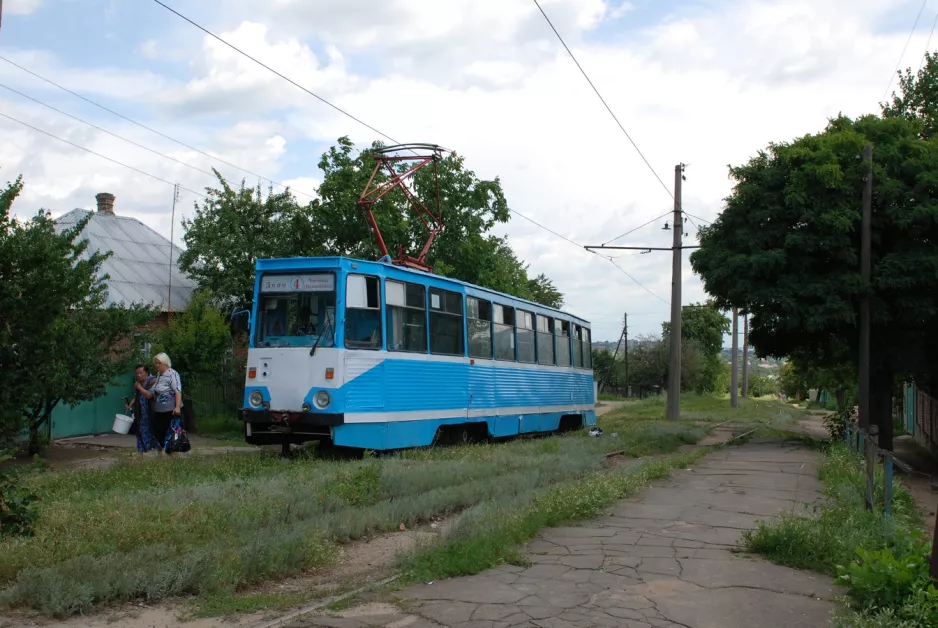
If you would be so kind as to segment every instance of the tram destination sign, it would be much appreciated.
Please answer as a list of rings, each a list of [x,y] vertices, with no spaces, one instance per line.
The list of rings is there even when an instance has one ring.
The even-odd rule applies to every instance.
[[[319,274],[283,275],[263,276],[261,283],[261,291],[265,293],[310,292],[330,292],[335,290],[335,276],[330,273],[320,273]]]

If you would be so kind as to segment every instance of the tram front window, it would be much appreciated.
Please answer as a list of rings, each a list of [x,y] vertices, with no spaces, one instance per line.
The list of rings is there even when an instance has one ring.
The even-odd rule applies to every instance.
[[[315,344],[319,347],[334,347],[336,298],[334,274],[313,274],[296,276],[284,275],[265,276],[261,282],[261,292],[258,307],[258,315],[256,335],[256,347],[309,347]]]

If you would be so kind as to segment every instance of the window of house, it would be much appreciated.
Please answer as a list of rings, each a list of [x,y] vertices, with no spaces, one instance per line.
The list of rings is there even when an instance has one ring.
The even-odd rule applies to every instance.
[[[462,300],[462,296],[458,293],[436,289],[430,289],[430,312],[429,316],[430,330],[430,350],[431,354],[456,355],[464,355],[463,329],[464,331]]]
[[[494,331],[495,359],[500,360],[515,361],[515,332],[514,328],[515,316],[515,309],[510,307],[496,304],[494,306],[494,321],[493,325]]]
[[[468,353],[470,357],[492,359],[493,355],[492,338],[492,306],[490,302],[467,296],[466,302],[468,333]]]
[[[570,366],[570,323],[567,321],[556,320],[555,325],[556,355],[556,362],[558,366],[566,367]]]
[[[547,317],[538,315],[536,318],[538,363],[544,365],[554,365],[554,319]]]
[[[534,315],[529,312],[519,310],[517,313],[517,337],[518,361],[526,363],[536,363],[536,333],[534,329]]]
[[[379,277],[353,274],[347,277],[346,294],[345,347],[351,349],[381,349],[382,345],[380,299],[380,282]]]
[[[426,290],[423,285],[389,280],[385,282],[387,321],[388,351],[395,351],[427,353],[427,331]]]

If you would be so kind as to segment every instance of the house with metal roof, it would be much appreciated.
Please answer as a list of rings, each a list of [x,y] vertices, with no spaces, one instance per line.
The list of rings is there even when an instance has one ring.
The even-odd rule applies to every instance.
[[[56,231],[61,231],[74,226],[90,213],[91,218],[80,235],[89,242],[88,252],[113,253],[102,265],[102,272],[107,275],[107,304],[144,304],[159,307],[161,314],[156,323],[164,323],[170,311],[184,310],[197,284],[177,266],[182,250],[156,231],[136,218],[118,215],[114,210],[115,196],[108,193],[98,193],[96,197],[98,210],[74,209],[55,220]]]
[[[109,193],[100,193],[96,195],[97,210],[75,209],[54,220],[57,232],[73,227],[82,219],[92,214],[80,236],[89,242],[87,253],[113,253],[102,265],[107,287],[106,304],[143,304],[158,307],[160,313],[150,325],[158,327],[167,324],[170,311],[180,311],[187,306],[197,284],[178,268],[178,260],[182,250],[165,237],[135,218],[120,215],[114,211],[115,196]],[[60,403],[53,412],[50,428],[51,439],[107,433],[111,431],[115,413],[124,413],[124,397],[132,394],[132,373],[127,373],[111,386],[105,395],[72,408]]]

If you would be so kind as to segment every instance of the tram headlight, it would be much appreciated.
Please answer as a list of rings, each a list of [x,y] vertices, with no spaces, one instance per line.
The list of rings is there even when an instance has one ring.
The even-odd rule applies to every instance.
[[[249,396],[249,402],[251,406],[256,408],[261,406],[264,400],[263,395],[259,390],[253,390]]]
[[[331,398],[328,392],[324,390],[320,390],[315,394],[314,398],[314,402],[317,407],[321,409],[328,407],[331,401]]]

